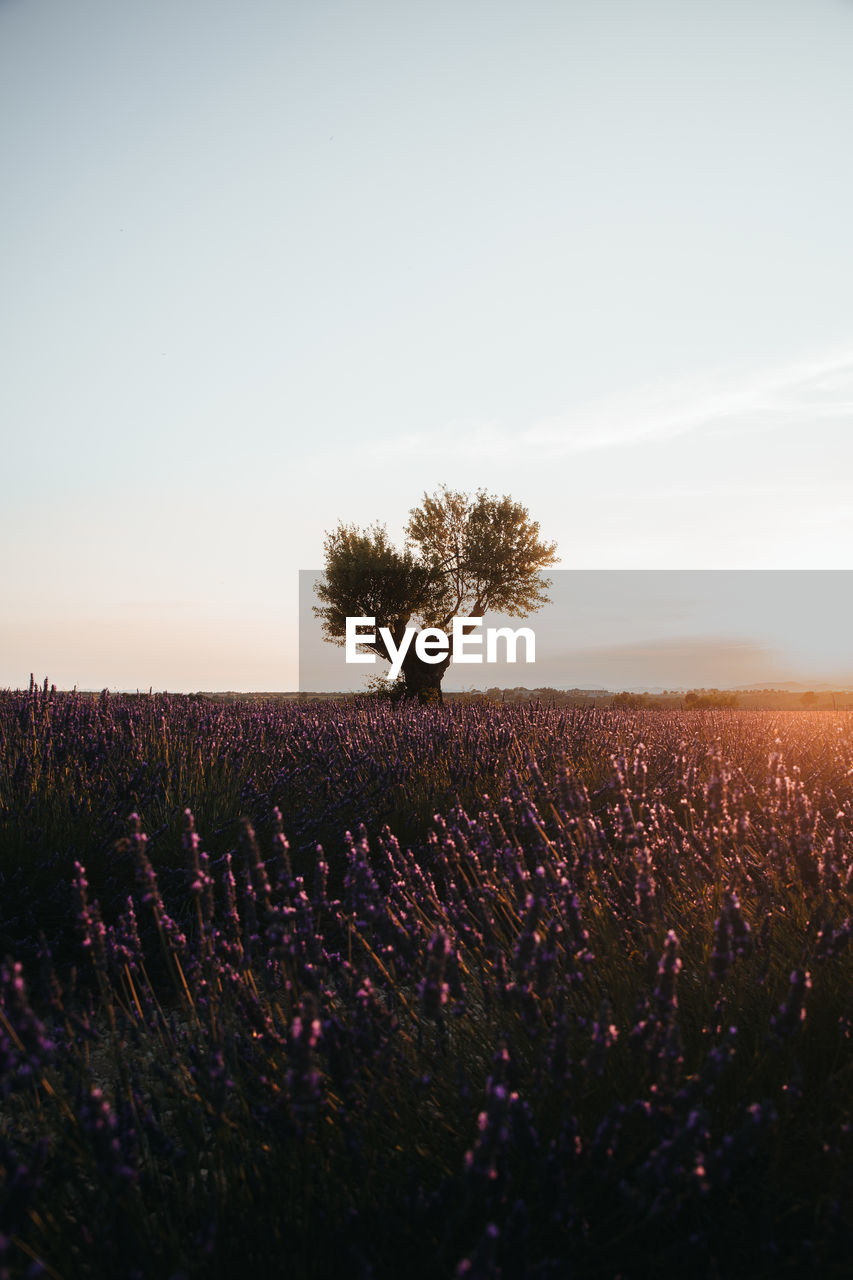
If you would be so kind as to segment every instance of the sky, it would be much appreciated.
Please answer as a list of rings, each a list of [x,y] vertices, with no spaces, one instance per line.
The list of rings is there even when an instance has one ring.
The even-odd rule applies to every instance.
[[[853,171],[848,158],[853,122],[853,0],[451,0],[244,0],[239,6],[219,0],[0,0],[1,352],[0,687],[26,687],[31,672],[62,687],[275,690],[298,685],[298,572],[321,566],[324,534],[341,520],[401,534],[410,509],[437,486],[508,493],[526,505],[568,570],[850,569],[853,544]]]

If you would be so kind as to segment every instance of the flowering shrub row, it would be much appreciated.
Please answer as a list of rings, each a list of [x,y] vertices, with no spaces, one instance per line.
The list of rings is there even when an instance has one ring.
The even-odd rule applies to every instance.
[[[853,718],[850,714],[614,711],[568,713],[545,707],[221,706],[183,699],[87,699],[37,689],[0,699],[5,764],[0,780],[1,925],[10,944],[0,981],[0,1275],[113,1276],[325,1275],[444,1277],[847,1274],[851,1245],[851,908],[853,864]]]

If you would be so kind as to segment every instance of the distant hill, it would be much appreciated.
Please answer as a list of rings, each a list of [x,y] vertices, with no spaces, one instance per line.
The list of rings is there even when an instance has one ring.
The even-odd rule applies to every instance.
[[[735,692],[766,691],[780,691],[801,693],[811,691],[816,693],[827,692],[851,692],[851,686],[840,686],[827,683],[814,683],[810,684],[794,681],[778,682],[769,687],[766,683],[757,682],[749,685],[737,686]]]

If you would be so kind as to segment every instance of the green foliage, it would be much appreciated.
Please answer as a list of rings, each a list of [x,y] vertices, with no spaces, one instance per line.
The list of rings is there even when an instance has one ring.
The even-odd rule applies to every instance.
[[[388,626],[397,645],[412,615],[433,612],[443,587],[442,579],[432,566],[417,559],[410,549],[400,552],[390,544],[385,527],[376,523],[364,531],[342,523],[325,538],[325,577],[315,590],[323,605],[315,607],[314,612],[322,621],[325,638],[334,643],[343,644],[347,617],[370,616],[377,618],[377,626]],[[365,645],[384,658],[388,656],[378,634],[376,645]]]
[[[445,582],[439,610],[427,624],[445,627],[455,615],[480,616],[489,610],[524,617],[548,602],[547,589],[551,583],[540,575],[540,570],[556,562],[556,544],[539,540],[539,524],[530,520],[528,510],[508,496],[498,497],[481,490],[473,497],[442,487],[435,495],[425,495],[421,506],[411,511],[407,531],[408,541],[417,548],[423,561],[436,567]]]
[[[686,708],[699,709],[717,709],[734,708],[738,706],[738,694],[733,692],[723,692],[715,688],[700,691],[690,690],[685,695],[684,700]]]
[[[614,695],[610,703],[614,708],[629,709],[654,709],[661,708],[664,704],[647,693],[635,694],[625,690]]]
[[[388,627],[397,645],[409,622],[446,629],[455,616],[481,616],[489,610],[520,616],[535,611],[548,601],[546,592],[550,583],[539,571],[556,562],[556,544],[540,541],[538,523],[531,521],[527,509],[507,496],[498,497],[481,490],[473,497],[443,487],[410,512],[404,550],[397,550],[389,541],[386,528],[378,523],[363,530],[341,522],[325,539],[325,580],[316,589],[322,604],[313,610],[322,620],[325,638],[335,643],[343,643],[347,616],[373,616],[378,627]],[[383,657],[388,656],[378,634],[376,644],[365,646]]]
[[[381,702],[396,703],[402,700],[405,696],[406,689],[405,680],[400,676],[392,682],[382,675],[372,675],[366,679],[364,691],[359,696],[372,700],[377,700]]]

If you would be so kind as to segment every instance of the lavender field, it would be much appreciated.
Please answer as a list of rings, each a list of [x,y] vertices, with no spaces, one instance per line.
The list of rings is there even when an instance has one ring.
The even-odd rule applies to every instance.
[[[394,706],[375,699],[305,705],[176,697],[60,694],[45,686],[0,695],[0,1001],[0,1277],[200,1277],[258,1275],[448,1278],[849,1275],[853,1244],[853,957],[853,713],[570,709],[537,705]]]

